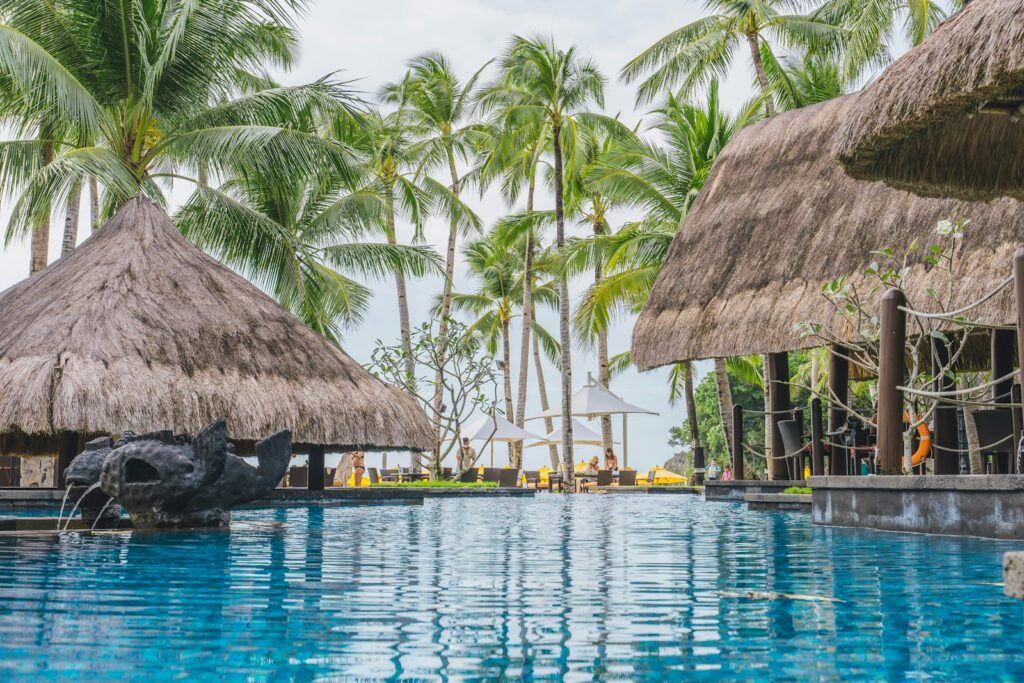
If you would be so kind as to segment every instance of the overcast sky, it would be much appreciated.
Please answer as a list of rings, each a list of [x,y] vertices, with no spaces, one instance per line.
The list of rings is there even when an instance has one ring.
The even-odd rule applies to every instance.
[[[371,2],[320,0],[301,24],[302,56],[296,69],[281,78],[288,83],[306,82],[340,70],[344,79],[359,79],[356,86],[370,96],[383,83],[400,78],[406,60],[425,51],[444,51],[465,79],[498,53],[513,35],[551,34],[561,46],[576,45],[581,53],[593,57],[609,78],[605,110],[635,124],[644,113],[634,109],[633,88],[617,82],[617,72],[627,61],[666,33],[704,14],[700,0],[563,0],[557,3],[535,0],[375,0]],[[684,408],[668,406],[665,370],[641,374],[630,372],[614,380],[611,388],[629,401],[659,411],[659,417],[637,416],[630,421],[630,464],[639,469],[662,463],[673,454],[666,442],[670,426],[682,424]],[[378,337],[392,343],[398,336],[397,312],[392,284],[376,283],[376,299],[365,324],[347,334],[343,347],[359,361],[366,363]],[[747,59],[741,56],[721,91],[726,106],[735,110],[751,96],[753,77]],[[28,276],[29,253],[27,243],[13,245],[0,254],[0,290]],[[440,288],[440,280],[413,284],[411,306],[414,321],[427,320],[429,307]],[[507,210],[499,196],[490,195],[480,199],[471,196],[470,203],[489,226]],[[579,387],[596,365],[594,354],[574,349],[574,386]],[[633,320],[622,320],[614,329],[611,341],[612,355],[628,349]],[[547,449],[527,449],[526,467],[533,470],[547,461]],[[430,243],[441,245],[447,228],[436,221],[427,228]],[[551,366],[546,374],[552,404],[558,404],[558,374]],[[58,255],[62,220],[55,220],[50,247],[51,260]],[[540,412],[536,396],[531,393],[527,416]],[[558,319],[548,316],[541,320],[556,332]],[[528,428],[542,433],[542,421],[526,423]],[[579,452],[589,457],[600,449],[583,447]],[[459,272],[456,287],[471,286]],[[577,297],[586,284],[580,281],[573,286]],[[499,449],[495,459],[504,465],[504,452]],[[616,420],[616,442],[621,439],[620,423]],[[181,202],[183,189],[176,188],[175,199]],[[520,332],[513,329],[513,349]],[[709,369],[701,364],[700,375]],[[377,456],[368,457],[372,466]],[[0,217],[6,223],[6,211]]]

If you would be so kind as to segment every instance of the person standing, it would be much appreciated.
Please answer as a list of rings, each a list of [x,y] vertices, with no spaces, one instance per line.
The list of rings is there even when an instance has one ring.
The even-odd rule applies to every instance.
[[[721,471],[716,459],[712,458],[711,462],[706,471],[708,480],[717,480]]]
[[[618,471],[619,465],[617,457],[611,447],[605,449],[605,469],[607,470]]]
[[[460,473],[466,469],[474,465],[477,457],[477,453],[472,447],[468,437],[463,437],[461,441],[461,445],[457,454],[457,471]]]

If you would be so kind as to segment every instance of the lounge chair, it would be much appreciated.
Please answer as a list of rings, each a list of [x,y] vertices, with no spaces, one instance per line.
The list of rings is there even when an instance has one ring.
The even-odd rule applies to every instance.
[[[540,471],[525,471],[524,474],[526,481],[526,487],[535,489],[539,488],[540,484]]]
[[[462,483],[476,483],[479,479],[479,473],[478,469],[474,467],[466,470],[461,473],[459,480]]]
[[[371,485],[376,485],[380,483],[380,477],[377,468],[370,467],[372,468],[368,468],[367,472],[369,479]]]
[[[612,485],[613,477],[613,471],[609,469],[603,469],[598,471],[597,478],[595,485],[597,487],[606,487]]]
[[[306,488],[308,485],[308,467],[304,466],[294,466],[289,469],[289,475],[288,479],[289,487],[298,488]]]
[[[987,474],[1006,474],[1011,472],[1011,454],[1015,449],[1012,436],[1012,415],[1010,410],[1004,409],[976,410],[973,415],[977,431],[979,446],[984,449],[981,454]]]
[[[801,435],[802,425],[795,420],[782,420],[777,423],[785,452],[785,462],[789,479],[793,481],[802,480],[805,453]]]
[[[335,474],[336,472],[336,468],[330,468],[324,467],[324,478],[325,486],[330,487],[334,485]]]
[[[624,470],[619,472],[619,478],[618,482],[619,486],[629,486],[631,487],[636,486],[637,476],[637,472],[634,470]]]
[[[499,472],[499,488],[518,488],[520,479],[520,470],[516,469],[501,469]]]
[[[447,467],[442,469],[442,479],[447,480],[451,479],[453,472],[453,468]]]
[[[487,483],[499,483],[502,470],[501,468],[485,468],[483,475],[483,481]]]

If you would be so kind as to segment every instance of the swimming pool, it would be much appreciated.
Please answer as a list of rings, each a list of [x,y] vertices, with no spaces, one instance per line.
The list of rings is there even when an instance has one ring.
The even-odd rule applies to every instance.
[[[706,503],[685,496],[538,496],[533,499],[427,500],[422,507],[300,507],[242,510],[232,531],[0,538],[0,679],[175,679],[490,680],[913,679],[1013,680],[1024,677],[1024,603],[1003,598],[999,583],[1002,552],[1024,544],[814,528],[807,515],[749,512],[741,505]]]

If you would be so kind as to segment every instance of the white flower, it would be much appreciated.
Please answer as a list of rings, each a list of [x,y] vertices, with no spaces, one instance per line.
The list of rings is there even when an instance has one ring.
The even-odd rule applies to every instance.
[[[955,227],[951,221],[947,220],[940,220],[937,226],[937,231],[939,235],[944,237],[953,234]]]

